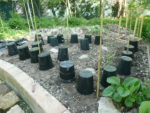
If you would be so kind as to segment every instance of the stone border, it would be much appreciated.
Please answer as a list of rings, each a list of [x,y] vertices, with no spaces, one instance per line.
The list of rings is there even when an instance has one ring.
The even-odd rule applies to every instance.
[[[66,108],[54,97],[45,90],[40,84],[36,83],[35,90],[34,92],[32,91],[34,80],[30,77],[24,72],[15,66],[14,65],[2,60],[0,60],[0,79],[4,80],[13,90],[23,98],[26,103],[30,106],[34,113],[70,113],[70,111]]]

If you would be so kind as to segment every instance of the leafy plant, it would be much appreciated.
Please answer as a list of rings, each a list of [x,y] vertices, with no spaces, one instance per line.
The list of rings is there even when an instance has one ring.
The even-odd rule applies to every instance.
[[[8,20],[8,26],[9,24],[10,28],[15,29],[20,29],[18,30],[23,29],[27,29],[27,23],[25,19],[20,16],[20,15],[16,13],[12,13],[11,16],[13,17]]]
[[[127,77],[123,82],[122,84],[119,77],[111,77],[107,79],[107,82],[111,84],[110,86],[109,86],[105,89],[104,90],[102,94],[104,95],[102,96],[107,96],[112,98],[114,101],[119,102],[123,104],[127,107],[132,107],[137,104],[139,104],[143,101],[147,99],[150,99],[150,86],[142,86],[141,80],[140,80],[137,78],[131,77]]]
[[[142,102],[139,109],[139,113],[150,113],[150,106],[149,108],[150,104],[150,101],[145,101],[143,102]]]

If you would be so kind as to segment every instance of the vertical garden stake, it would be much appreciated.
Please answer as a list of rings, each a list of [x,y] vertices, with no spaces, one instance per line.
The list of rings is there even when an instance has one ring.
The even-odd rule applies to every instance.
[[[100,85],[101,71],[101,63],[102,49],[102,36],[103,30],[102,32],[103,26],[103,9],[104,5],[103,7],[104,3],[103,5],[103,0],[101,0],[101,2],[100,6],[102,6],[100,10],[101,10],[100,19],[101,20],[100,25],[100,38],[101,36],[100,41],[99,51],[98,62],[98,73],[97,84],[96,97],[98,98],[100,95]]]
[[[40,46],[39,37],[38,39],[37,33],[37,29],[35,17],[35,13],[34,9],[33,0],[31,0],[32,10],[33,11],[34,23],[35,27],[34,25],[36,33],[35,37],[36,35],[36,39],[39,43],[38,42],[39,53],[41,53]]]

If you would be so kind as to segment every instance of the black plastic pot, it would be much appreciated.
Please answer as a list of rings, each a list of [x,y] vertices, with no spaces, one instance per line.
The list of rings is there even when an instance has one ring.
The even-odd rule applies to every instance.
[[[35,47],[30,49],[30,53],[31,63],[38,63],[38,60],[39,48]]]
[[[18,54],[18,52],[17,47],[15,42],[11,42],[7,44],[8,51],[8,55],[12,56]]]
[[[71,37],[70,43],[78,43],[78,35],[76,34],[72,34]]]
[[[36,35],[35,36],[35,41],[39,41],[43,44],[41,45],[44,45],[44,41],[42,35],[40,34]]]
[[[58,46],[59,45],[57,37],[51,37],[50,43],[52,47],[53,46],[54,48],[54,46]]]
[[[79,76],[77,80],[77,91],[82,94],[87,95],[93,93],[94,89],[93,75],[91,71],[87,70],[83,70],[79,72]]]
[[[92,43],[92,35],[85,35],[85,39],[86,37],[88,39],[89,43]]]
[[[134,46],[134,52],[137,52],[138,50],[138,40],[136,39],[130,39],[129,44],[133,46]]]
[[[94,43],[95,45],[99,45],[100,43],[100,36],[95,36],[95,40]]]
[[[40,45],[40,51],[43,51],[42,42],[41,41],[39,42],[37,41],[32,43],[32,48],[37,47],[38,49]]]
[[[64,61],[60,62],[60,78],[61,78],[63,82],[72,82],[75,78],[75,74],[74,63],[71,61]]]
[[[67,47],[63,46],[59,48],[58,55],[58,60],[60,61],[64,61],[69,60],[68,49]]]
[[[22,39],[17,39],[15,42],[17,46],[20,46],[24,44],[28,41],[26,38],[20,38]]]
[[[21,60],[25,60],[29,58],[30,58],[29,49],[27,45],[21,45],[23,46],[18,46],[19,59]]]
[[[50,41],[53,36],[48,36],[47,39],[47,43],[51,44],[50,43]]]
[[[107,78],[112,76],[116,76],[117,68],[113,66],[109,65],[107,65],[106,67],[105,65],[103,72],[101,80],[101,83],[103,87],[108,87],[110,85],[107,81]]]
[[[118,65],[117,70],[118,74],[123,75],[127,75],[125,76],[130,75],[131,71],[132,60],[133,59],[127,56],[122,56],[120,59],[120,61]]]
[[[134,53],[135,52],[134,47],[135,46],[130,45],[126,45],[124,49],[127,50],[128,50]]]
[[[80,49],[83,50],[89,50],[89,42],[87,38],[83,39],[81,39],[80,42]]]
[[[133,52],[129,51],[125,50],[127,51],[123,51],[122,54],[122,56],[127,56],[132,58],[133,60],[134,56]]]
[[[64,41],[63,34],[58,34],[60,35],[57,35],[58,42],[59,44],[64,43]]]
[[[47,70],[53,67],[53,65],[52,60],[50,54],[46,52],[43,52],[38,55],[39,66],[39,70]]]

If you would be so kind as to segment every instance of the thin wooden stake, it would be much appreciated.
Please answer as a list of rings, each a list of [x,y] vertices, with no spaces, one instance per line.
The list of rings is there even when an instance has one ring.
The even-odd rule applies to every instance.
[[[29,31],[31,31],[30,22],[29,23],[29,18],[25,4],[25,1],[23,0],[23,4],[24,6],[25,12],[27,19],[27,20]]]
[[[101,2],[102,4],[99,4],[102,6],[101,10],[100,21],[101,19],[100,28],[100,43],[99,50],[98,63],[98,73],[97,84],[96,97],[98,98],[100,95],[100,85],[101,71],[101,63],[102,49],[102,36],[103,30],[102,32],[103,28],[103,17],[104,19],[103,14],[103,6],[104,8],[103,3],[104,2]]]
[[[39,39],[37,35],[37,31],[36,18],[35,20],[36,16],[35,18],[35,13],[34,9],[33,0],[31,0],[32,10],[33,12],[34,22],[36,34],[35,37],[36,35],[36,39],[38,42],[39,53],[41,53],[40,47],[40,43]]]
[[[134,33],[133,34],[135,39],[136,35],[135,37],[137,28],[138,18],[136,18],[136,20],[134,28]]]
[[[142,16],[141,20],[140,33],[140,38],[142,38],[142,31],[144,22],[144,18]]]
[[[0,20],[2,27],[2,32],[4,32],[4,27],[3,22],[1,17],[0,15]]]
[[[120,29],[122,21],[122,16],[119,17],[119,21],[118,32],[118,39],[120,39]]]

